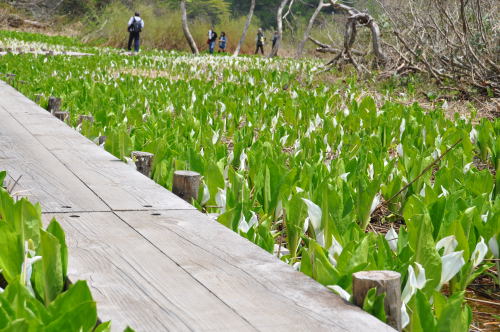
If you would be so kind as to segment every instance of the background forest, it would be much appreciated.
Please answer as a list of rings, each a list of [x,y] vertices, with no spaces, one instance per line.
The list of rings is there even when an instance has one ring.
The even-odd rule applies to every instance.
[[[43,0],[39,1],[21,0],[0,0],[14,8],[28,14],[38,20],[51,20],[66,32],[84,35],[84,40],[115,47],[124,47],[126,42],[126,34],[123,27],[133,11],[140,11],[147,25],[143,38],[143,45],[147,48],[154,48],[190,50],[182,33],[178,0],[148,0],[142,1],[120,0]],[[191,23],[190,30],[203,51],[207,29],[214,24],[217,31],[225,31],[229,38],[229,52],[233,51],[240,37],[252,1],[244,0],[192,0],[187,3],[188,16]],[[317,0],[305,0],[295,2],[284,21],[284,30],[283,55],[291,55],[294,48],[317,5]],[[254,40],[257,29],[261,27],[265,29],[267,40],[271,39],[272,32],[276,27],[276,12],[281,2],[280,0],[256,0],[255,10],[245,43],[242,48],[242,53],[252,53],[254,49]],[[375,13],[377,12],[376,0],[345,0],[344,3]],[[313,31],[322,29],[332,20],[326,20],[333,10],[325,8],[317,20]],[[340,42],[342,38],[335,38],[335,34],[330,36]],[[313,45],[309,45],[309,51],[313,50]]]

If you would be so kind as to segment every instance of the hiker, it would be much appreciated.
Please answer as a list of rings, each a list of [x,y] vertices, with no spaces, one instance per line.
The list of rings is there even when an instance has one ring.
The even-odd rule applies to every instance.
[[[279,37],[278,31],[275,31],[273,35],[272,42],[272,48],[274,49]]]
[[[209,46],[209,51],[211,55],[212,53],[213,55],[216,44],[218,35],[217,34],[212,28],[209,32],[209,36],[210,36],[207,42],[208,42]]]
[[[227,40],[227,38],[225,32],[221,32],[221,35],[219,39],[219,48],[218,52],[220,53],[222,52],[226,52]]]
[[[142,30],[144,27],[144,22],[141,18],[139,13],[137,11],[134,16],[130,18],[130,19],[128,23],[129,39],[128,46],[128,50],[131,51],[132,42],[134,42],[134,48],[135,52],[139,52],[140,42],[140,34]]]
[[[256,49],[255,54],[258,54],[259,48],[261,51],[262,55],[264,55],[264,48],[265,39],[264,34],[262,28],[259,28],[257,35],[256,44]]]

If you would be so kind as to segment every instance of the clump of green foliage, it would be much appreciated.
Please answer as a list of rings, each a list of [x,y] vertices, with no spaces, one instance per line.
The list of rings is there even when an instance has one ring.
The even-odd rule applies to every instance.
[[[198,56],[163,51],[147,52],[135,57],[122,56],[117,50],[95,50],[96,56],[85,58],[7,55],[0,64],[0,72],[13,73],[28,84],[11,83],[27,95],[46,94],[40,102],[43,107],[49,94],[61,97],[72,116],[70,121],[83,134],[95,141],[102,135],[107,137],[104,149],[125,160],[134,149],[155,153],[152,179],[167,188],[171,187],[172,172],[187,169],[202,173],[203,179],[198,200],[193,202],[201,211],[217,213],[219,222],[270,252],[280,251],[282,260],[349,299],[352,288],[352,273],[365,270],[392,270],[402,273],[403,315],[408,330],[443,331],[466,331],[471,321],[471,310],[465,303],[464,290],[473,280],[494,265],[484,258],[497,258],[500,223],[500,183],[496,175],[500,170],[500,121],[457,116],[451,120],[440,107],[427,111],[417,104],[405,105],[386,99],[379,102],[364,92],[354,79],[329,85],[314,82],[319,63],[311,60],[267,59],[252,57]],[[374,296],[366,300],[365,308],[380,318],[385,317],[378,304],[383,300]],[[95,121],[77,125],[78,114],[93,114]],[[369,231],[375,221],[388,228],[387,234]]]
[[[0,254],[0,331],[66,331],[70,332],[91,331],[110,331],[111,325],[109,321],[98,326],[96,306],[86,281],[78,281],[70,285],[67,277],[68,261],[68,251],[64,231],[54,218],[47,227],[43,228],[40,204],[33,205],[26,199],[15,200],[2,186],[7,172],[0,172],[0,245],[1,249]]]

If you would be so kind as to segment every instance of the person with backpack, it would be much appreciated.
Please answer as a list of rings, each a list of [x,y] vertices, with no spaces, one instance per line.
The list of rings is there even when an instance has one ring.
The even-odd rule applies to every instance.
[[[211,55],[212,53],[213,55],[216,44],[218,35],[212,28],[211,32],[211,36],[208,41],[209,45],[209,51]]]
[[[255,54],[259,54],[258,53],[260,49],[263,56],[264,54],[264,48],[265,39],[264,34],[262,28],[259,28],[257,35],[256,42],[256,49]]]
[[[137,11],[134,16],[129,19],[128,26],[129,37],[128,46],[128,50],[131,51],[132,43],[133,41],[134,43],[134,48],[135,52],[139,52],[140,42],[140,34],[142,30],[144,27],[144,22],[140,16],[140,15]]]
[[[219,48],[218,52],[220,53],[222,52],[226,52],[227,40],[227,38],[225,32],[221,32],[221,35],[219,39]]]

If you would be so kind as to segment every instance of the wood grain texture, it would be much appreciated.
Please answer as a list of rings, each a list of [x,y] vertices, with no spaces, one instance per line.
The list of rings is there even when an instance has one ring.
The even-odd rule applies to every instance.
[[[105,211],[110,209],[90,190],[32,136],[0,105],[0,170],[6,170],[11,178],[17,179],[21,177],[14,189],[14,193],[17,193],[19,197],[27,197],[33,202],[40,202],[44,211],[59,212],[84,211]]]
[[[145,217],[141,212],[117,212],[120,217],[178,264],[183,267],[221,299],[244,317],[260,330],[279,331],[359,331],[365,329],[372,331],[394,331],[392,328],[354,306],[347,303],[324,287],[308,277],[295,271],[289,266],[230,230],[197,211],[157,211],[158,215]]]
[[[173,177],[172,192],[176,195],[184,200],[189,203],[191,203],[193,199],[196,200],[198,199],[198,193],[201,180],[201,176],[199,173],[191,171],[175,171]]]
[[[105,213],[79,213],[77,218],[67,214],[45,214],[43,220],[47,223],[54,217],[60,222],[66,233],[69,253],[69,276],[71,280],[86,279],[98,304],[99,317],[102,321],[112,320],[114,330],[121,331],[128,325],[139,331],[256,331],[251,326],[195,279],[110,211]]]
[[[50,152],[105,203],[111,210],[140,210],[163,209],[196,209],[191,205],[179,199],[173,194],[107,152],[74,130],[4,83],[0,81],[0,106],[14,118]]]

